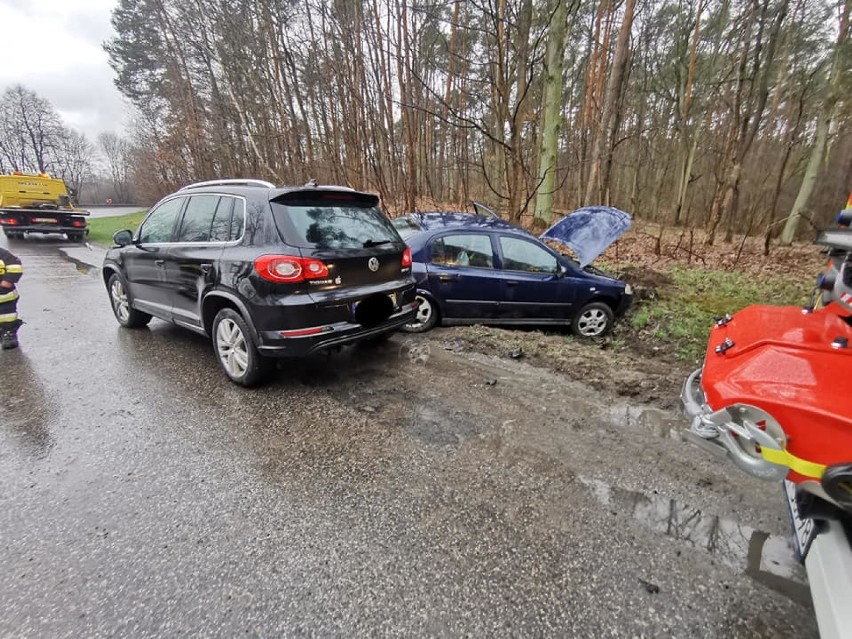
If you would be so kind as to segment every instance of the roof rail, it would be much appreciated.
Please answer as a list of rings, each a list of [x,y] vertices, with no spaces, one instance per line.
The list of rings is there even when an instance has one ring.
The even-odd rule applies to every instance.
[[[251,186],[269,188],[275,188],[275,185],[266,181],[255,179],[221,179],[219,180],[212,180],[194,183],[182,187],[180,191],[198,188],[214,186]]]

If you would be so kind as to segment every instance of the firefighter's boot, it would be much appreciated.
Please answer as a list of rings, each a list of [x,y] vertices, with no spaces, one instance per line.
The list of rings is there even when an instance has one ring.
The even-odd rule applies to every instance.
[[[23,323],[20,319],[18,319],[1,329],[0,330],[0,348],[7,350],[17,348],[19,344],[18,342],[17,335],[18,330]]]

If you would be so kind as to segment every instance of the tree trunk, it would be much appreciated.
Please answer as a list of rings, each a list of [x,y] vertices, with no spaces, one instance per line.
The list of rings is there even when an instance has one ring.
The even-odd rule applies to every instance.
[[[785,224],[780,239],[780,243],[786,246],[791,244],[795,236],[802,213],[807,209],[807,204],[818,178],[827,146],[828,132],[832,117],[832,113],[823,113],[818,119],[814,145],[811,151],[805,174],[790,215]]]
[[[544,83],[544,104],[537,192],[534,214],[534,220],[542,226],[549,226],[552,219],[552,205],[556,182],[558,145],[562,120],[562,97],[565,41],[567,30],[568,0],[557,0],[557,4],[551,17],[548,33],[549,38],[547,47]]]
[[[602,199],[608,190],[610,184],[602,182],[610,178],[604,167],[613,151],[614,140],[611,135],[612,122],[621,96],[624,74],[629,55],[629,41],[635,7],[635,0],[626,0],[625,10],[615,49],[613,63],[606,90],[597,141],[593,149],[590,172],[586,191],[585,202],[590,204],[597,186],[598,197]],[[599,173],[602,179],[598,185]]]
[[[806,208],[817,179],[827,147],[828,135],[837,102],[840,97],[849,70],[844,65],[846,58],[845,45],[848,37],[850,8],[852,4],[852,0],[845,0],[841,13],[837,40],[834,49],[829,81],[826,87],[822,111],[818,120],[814,143],[803,180],[792,210],[781,235],[780,241],[782,245],[790,245],[794,239],[802,213]]]

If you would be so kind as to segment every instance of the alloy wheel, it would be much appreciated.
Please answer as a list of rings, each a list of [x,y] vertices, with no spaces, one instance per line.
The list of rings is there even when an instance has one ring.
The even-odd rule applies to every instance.
[[[592,308],[582,313],[578,318],[576,324],[578,332],[583,336],[592,337],[600,335],[606,330],[609,321],[607,315],[601,310],[597,308]]]
[[[245,336],[239,326],[232,319],[224,318],[219,323],[216,330],[216,346],[218,355],[225,369],[232,378],[239,378],[246,374],[249,364],[249,356],[248,347]]]
[[[130,311],[129,301],[120,279],[117,276],[113,281],[110,290],[110,294],[115,312],[120,322],[125,323],[129,321]]]
[[[416,329],[428,324],[431,321],[434,311],[431,301],[419,294],[414,300],[419,303],[416,313],[412,322],[406,324],[406,328],[412,329]]]

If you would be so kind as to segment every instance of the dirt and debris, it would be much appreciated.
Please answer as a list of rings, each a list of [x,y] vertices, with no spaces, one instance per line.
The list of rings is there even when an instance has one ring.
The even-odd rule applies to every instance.
[[[477,325],[435,329],[426,336],[444,343],[452,342],[456,353],[475,352],[507,359],[518,359],[515,354],[522,354],[524,361],[532,365],[555,371],[587,384],[596,389],[613,393],[641,403],[649,403],[665,408],[673,408],[679,405],[681,384],[694,367],[677,358],[675,354],[664,348],[650,346],[643,342],[627,343],[619,335],[630,333],[630,326],[617,324],[612,335],[596,340],[589,340],[573,337],[569,332],[505,329]]]
[[[639,581],[645,589],[649,594],[659,594],[660,590],[659,586],[653,583],[647,581],[643,579],[639,578]]]

